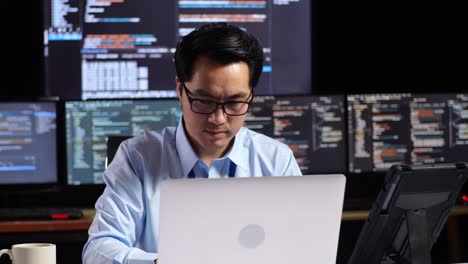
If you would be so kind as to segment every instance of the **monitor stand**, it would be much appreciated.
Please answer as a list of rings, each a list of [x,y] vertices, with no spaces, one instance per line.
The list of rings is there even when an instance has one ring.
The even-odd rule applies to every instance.
[[[409,210],[405,213],[408,232],[410,255],[411,261],[408,263],[415,264],[431,264],[431,245],[429,240],[427,215],[425,209],[420,209],[418,210]],[[382,264],[400,264],[402,262],[396,261],[388,256],[385,256],[381,263]]]
[[[410,254],[411,258],[411,263],[416,264],[431,264],[431,259],[430,250],[431,252],[430,238],[428,232],[429,231],[426,210],[422,209],[420,210],[408,210],[406,213],[407,226],[408,230]]]

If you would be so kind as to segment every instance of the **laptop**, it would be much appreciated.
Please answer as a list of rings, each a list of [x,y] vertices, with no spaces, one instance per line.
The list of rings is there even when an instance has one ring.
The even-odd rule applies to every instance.
[[[344,174],[322,174],[284,177],[257,177],[208,179],[204,178],[190,179],[174,179],[163,181],[160,186],[160,231],[158,239],[158,264],[221,264],[275,264],[336,263],[338,243],[346,180]]]

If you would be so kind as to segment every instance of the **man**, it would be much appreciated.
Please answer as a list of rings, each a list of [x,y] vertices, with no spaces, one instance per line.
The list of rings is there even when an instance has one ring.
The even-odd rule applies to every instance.
[[[207,177],[211,178],[232,177],[302,175],[291,150],[285,144],[242,127],[263,67],[263,54],[261,45],[254,37],[236,27],[223,23],[214,23],[203,26],[184,37],[177,47],[174,58],[177,75],[176,82],[176,90],[181,103],[183,117],[178,126],[164,129],[161,134],[153,131],[123,142],[110,165],[104,173],[106,188],[96,204],[96,214],[89,232],[89,239],[83,250],[83,263],[153,263],[157,257],[158,245],[157,246],[159,210],[159,182],[169,178],[184,178]]]

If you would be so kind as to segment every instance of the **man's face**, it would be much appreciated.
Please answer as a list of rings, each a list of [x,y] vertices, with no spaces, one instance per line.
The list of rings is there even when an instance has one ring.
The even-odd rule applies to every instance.
[[[242,126],[247,115],[235,116],[226,115],[220,106],[214,113],[208,114],[200,114],[192,111],[190,105],[187,95],[181,83],[177,79],[177,92],[181,101],[186,131],[194,149],[201,159],[207,158],[212,159],[221,157],[229,147],[231,141]],[[220,65],[205,57],[201,57],[195,62],[192,80],[184,83],[189,92],[189,96],[193,99],[201,99],[221,102],[234,101],[249,101],[251,98],[251,90],[249,84],[249,70],[248,65],[244,62],[238,62],[226,65]]]

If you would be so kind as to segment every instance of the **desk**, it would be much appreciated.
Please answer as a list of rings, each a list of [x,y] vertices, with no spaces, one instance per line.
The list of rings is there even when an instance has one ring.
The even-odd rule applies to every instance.
[[[357,210],[353,211],[344,211],[342,215],[342,220],[345,221],[362,221],[367,219],[368,215],[368,211],[366,210]],[[455,206],[450,215],[451,217],[453,216],[468,215],[468,206]]]
[[[65,231],[84,231],[88,230],[92,222],[95,213],[94,209],[87,209],[82,209],[84,217],[82,219],[64,220],[38,220],[16,221],[0,221],[0,233],[14,233],[37,232],[42,232]]]
[[[88,230],[94,215],[94,210],[87,209],[84,213],[84,218],[71,220],[67,220],[15,221],[0,221],[0,248],[10,248],[12,244],[17,244],[31,242],[45,242],[57,244],[57,263],[78,264],[82,264],[81,255],[82,249],[88,238]],[[5,263],[12,263],[7,261]],[[86,213],[92,213],[92,215]]]
[[[51,221],[47,220],[35,221],[12,221],[0,222],[0,233],[8,233],[31,232],[41,232],[64,231],[78,231],[87,230],[90,225],[92,220],[88,219],[77,219],[75,220],[55,220]]]
[[[8,221],[0,222],[0,233],[9,233],[32,232],[42,232],[65,231],[83,231],[88,230],[92,222],[95,213],[93,209],[83,209],[84,215],[84,219],[64,220],[42,220]],[[347,211],[343,212],[342,219],[344,221],[361,221],[366,220],[368,215],[368,211],[363,210],[361,211]],[[463,208],[466,209],[466,214],[468,214],[468,208]]]
[[[62,231],[79,231],[88,230],[94,216],[95,210],[86,208],[88,209],[82,209],[84,215],[84,219],[68,220],[52,220],[30,221],[10,221],[0,222],[0,233],[29,232],[39,232]],[[355,211],[344,211],[342,215],[342,221],[365,221],[368,216],[368,210],[357,210]],[[450,217],[464,215],[468,215],[468,206],[457,206],[451,211]]]
[[[0,241],[8,241],[8,245],[1,245],[7,247],[14,243],[30,242],[39,238],[45,241],[50,241],[58,243],[62,246],[61,253],[64,259],[68,259],[70,254],[75,256],[75,260],[80,260],[80,256],[82,247],[87,238],[87,231],[92,222],[95,213],[94,209],[83,209],[84,219],[70,220],[36,221],[14,221],[0,222]],[[448,254],[452,263],[466,261],[466,259],[462,259],[463,254],[461,240],[459,216],[468,215],[468,206],[457,206],[452,211],[450,216],[447,221]],[[366,220],[368,216],[368,210],[357,210],[355,211],[344,211],[342,215],[342,228],[346,229],[346,224],[352,224],[352,226],[360,226],[360,223]],[[346,247],[353,246],[355,242],[353,237],[357,234],[352,235],[344,238],[347,242]],[[72,251],[66,248],[74,246],[66,246],[64,250],[62,244],[68,245],[71,243],[75,245]],[[351,252],[344,252],[343,257]],[[352,232],[358,233],[359,229]],[[71,240],[75,242],[68,242]],[[342,232],[347,230],[341,230]]]

